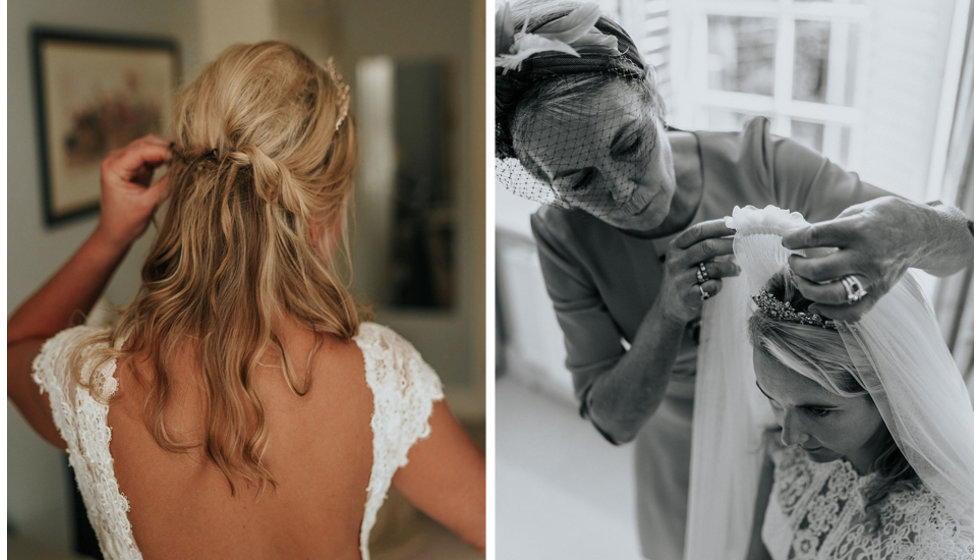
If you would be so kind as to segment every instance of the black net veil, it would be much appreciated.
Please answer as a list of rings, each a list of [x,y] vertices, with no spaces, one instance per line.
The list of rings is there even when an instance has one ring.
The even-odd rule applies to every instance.
[[[666,141],[663,125],[664,104],[654,88],[652,70],[644,63],[633,41],[621,26],[602,14],[595,4],[537,1],[500,6],[496,16],[495,103],[495,179],[520,198],[565,208],[577,208],[601,218],[620,214],[627,220],[649,208],[657,191],[641,186],[655,181],[663,165],[658,166],[658,144]]]

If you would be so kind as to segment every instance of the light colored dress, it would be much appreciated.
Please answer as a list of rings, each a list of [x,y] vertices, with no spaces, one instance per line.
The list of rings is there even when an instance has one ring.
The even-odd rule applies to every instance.
[[[35,382],[49,395],[54,421],[67,445],[69,459],[91,523],[98,537],[103,557],[114,560],[141,559],[127,515],[129,505],[116,480],[110,448],[111,430],[107,423],[108,405],[99,402],[73,382],[67,364],[72,351],[99,329],[81,325],[62,332],[45,343],[33,364]],[[438,377],[410,343],[388,328],[372,323],[363,323],[354,339],[364,356],[366,381],[374,396],[374,410],[371,420],[373,435],[373,463],[365,498],[365,508],[360,533],[360,548],[362,559],[369,559],[368,538],[396,470],[407,463],[407,453],[414,443],[430,433],[428,420],[435,402],[443,398],[441,383]],[[114,361],[99,365],[92,357],[91,348],[84,348],[81,379],[109,396],[114,393],[117,385]]]
[[[863,489],[878,475],[872,474],[859,476],[850,463],[840,459],[825,463],[818,463],[809,459],[802,450],[794,446],[777,448],[772,454],[774,465],[773,487],[771,491],[762,529],[762,540],[773,559],[910,560],[960,560],[973,559],[972,527],[959,527],[938,497],[920,484],[913,489],[892,492],[880,504],[881,527],[874,531],[865,525]]]

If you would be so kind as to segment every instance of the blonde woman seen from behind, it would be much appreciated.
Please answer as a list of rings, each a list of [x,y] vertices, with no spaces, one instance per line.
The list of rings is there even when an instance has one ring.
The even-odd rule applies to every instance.
[[[348,113],[348,89],[333,72],[287,44],[268,42],[229,47],[180,93],[175,112],[174,143],[150,135],[110,154],[102,165],[102,209],[97,228],[65,265],[8,319],[8,395],[40,436],[67,452],[106,558],[369,558],[367,541],[377,513],[391,483],[418,507],[480,549],[484,548],[484,459],[446,408],[439,379],[409,343],[388,328],[361,321],[343,273],[347,253],[346,223],[356,151],[355,130]],[[70,327],[89,311],[133,241],[143,233],[157,205],[167,197],[169,207],[143,268],[140,292],[112,328]],[[167,164],[169,173],[150,185],[154,169]]]

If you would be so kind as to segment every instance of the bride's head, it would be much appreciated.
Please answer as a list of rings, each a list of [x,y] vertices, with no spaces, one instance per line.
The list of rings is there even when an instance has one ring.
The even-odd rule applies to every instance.
[[[859,380],[870,378],[864,374],[872,368],[867,356],[846,345],[834,323],[807,310],[812,303],[797,292],[784,273],[778,273],[755,299],[757,307],[749,323],[757,385],[769,401],[780,428],[780,439],[783,444],[800,446],[813,461],[822,462],[843,459],[851,462],[859,473],[878,473],[880,483],[868,489],[868,507],[878,502],[901,481],[915,479],[915,473],[897,447],[866,387]]]
[[[174,139],[168,212],[144,269],[144,280],[158,286],[176,280],[186,292],[201,289],[222,304],[255,302],[265,318],[284,311],[321,330],[348,337],[356,332],[357,322],[344,285],[331,265],[336,247],[346,257],[345,220],[353,184],[352,175],[356,157],[355,131],[348,112],[349,91],[329,66],[319,65],[293,46],[279,42],[270,41],[229,47],[180,92],[174,112]]]
[[[320,65],[289,44],[272,41],[229,47],[180,92],[175,109],[167,212],[144,265],[140,291],[106,339],[118,358],[146,357],[129,363],[146,368],[151,392],[144,420],[159,446],[174,452],[199,446],[235,488],[233,480],[264,483],[274,481],[262,458],[267,441],[267,426],[252,374],[265,351],[284,355],[277,328],[284,320],[295,321],[313,333],[351,339],[357,332],[360,317],[348,289],[345,224],[356,156],[355,133],[348,110],[349,91],[329,65]],[[201,383],[207,400],[206,433],[202,442],[174,439],[164,421],[177,359],[188,342],[200,360]],[[290,389],[301,397],[311,388],[311,371],[294,371],[284,359],[279,364]]]

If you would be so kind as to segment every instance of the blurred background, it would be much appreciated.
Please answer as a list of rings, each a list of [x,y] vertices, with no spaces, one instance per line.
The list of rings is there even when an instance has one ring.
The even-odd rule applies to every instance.
[[[737,130],[755,114],[769,117],[773,134],[792,137],[859,175],[864,180],[916,201],[942,200],[973,216],[973,1],[963,0],[599,0],[602,10],[624,25],[648,61],[657,67],[658,84],[668,107],[667,123],[688,130]],[[638,558],[634,511],[630,447],[611,447],[578,413],[569,373],[565,370],[563,338],[545,290],[528,220],[538,205],[519,199],[497,184],[495,200],[497,307],[496,469],[498,554],[503,558]],[[941,280],[923,276],[951,349],[973,391],[973,267],[967,271]]]
[[[66,0],[7,2],[8,162],[8,315],[69,256],[97,222],[91,211],[53,222],[46,218],[35,82],[33,28],[51,28],[96,36],[115,35],[169,40],[176,48],[174,88],[195,76],[203,65],[231,43],[278,39],[294,43],[316,60],[333,57],[342,76],[353,88],[352,111],[358,122],[362,150],[353,228],[354,291],[373,303],[378,322],[389,325],[411,341],[442,377],[449,404],[480,445],[484,445],[485,318],[485,201],[484,44],[485,6],[482,0],[174,0],[169,2],[92,0],[82,3]],[[70,558],[82,553],[97,557],[97,546],[86,533],[84,510],[79,507],[65,457],[36,437],[8,403],[7,467],[8,557],[13,558]],[[480,557],[451,535],[447,534],[392,493],[372,534],[375,559]],[[139,271],[153,233],[152,227],[130,252],[105,293],[105,304],[124,305],[134,296],[139,284]]]

